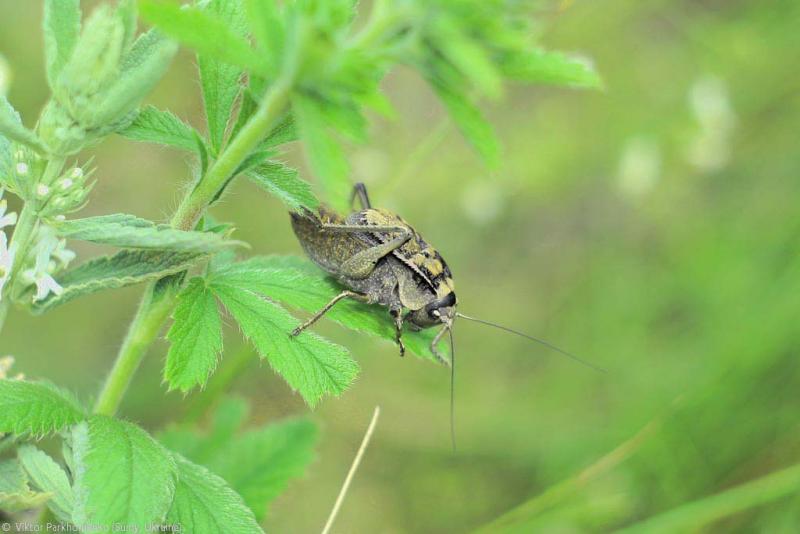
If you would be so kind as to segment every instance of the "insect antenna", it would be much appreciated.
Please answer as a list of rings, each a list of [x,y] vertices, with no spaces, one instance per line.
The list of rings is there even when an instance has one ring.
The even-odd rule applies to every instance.
[[[452,321],[447,325],[448,331],[451,357],[450,358],[451,367],[450,372],[450,424],[452,449],[454,454],[456,453],[455,415],[455,387],[455,357],[454,338],[452,328]]]
[[[552,344],[544,340],[504,326],[494,323],[473,317],[458,312],[454,315],[461,318],[482,324],[493,327],[506,332],[522,337],[556,351],[581,364],[600,372],[608,372],[603,368],[595,365]]]

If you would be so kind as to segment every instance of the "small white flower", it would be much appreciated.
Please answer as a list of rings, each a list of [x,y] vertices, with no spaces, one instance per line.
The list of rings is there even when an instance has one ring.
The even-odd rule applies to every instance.
[[[27,164],[23,162],[20,162],[16,164],[15,168],[18,175],[22,176],[26,176],[29,172],[29,168]]]
[[[73,251],[66,248],[66,239],[60,239],[56,247],[51,254],[51,257],[57,260],[58,264],[61,268],[65,268],[71,261],[75,259],[76,255]]]
[[[65,179],[60,180],[59,185],[61,189],[65,191],[69,189],[74,183],[72,179],[68,178],[63,178]]]
[[[14,259],[15,251],[15,246],[8,248],[7,236],[4,232],[0,231],[0,295],[10,275]]]
[[[36,286],[36,292],[33,298],[34,301],[42,300],[52,293],[59,296],[64,290],[49,273],[51,265],[51,256],[59,246],[59,241],[51,235],[44,235],[39,243],[34,268],[25,272],[24,275],[27,280],[31,280]]]
[[[17,214],[13,212],[9,213],[6,213],[7,207],[7,203],[5,199],[1,199],[0,202],[0,230],[6,226],[11,226],[16,224],[17,218]],[[2,191],[0,191],[0,198],[2,195]]]
[[[47,185],[43,184],[38,184],[36,190],[37,195],[40,197],[44,197],[48,195],[50,191],[50,189]]]
[[[82,168],[78,167],[75,167],[71,172],[71,177],[74,179],[79,179],[84,176],[82,175],[84,174]]]
[[[66,219],[65,215],[61,214],[55,216],[55,220],[59,222],[62,222],[66,220]]]

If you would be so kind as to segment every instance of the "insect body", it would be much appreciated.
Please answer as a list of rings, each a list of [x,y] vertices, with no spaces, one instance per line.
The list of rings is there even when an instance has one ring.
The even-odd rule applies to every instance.
[[[405,321],[413,329],[418,330],[441,325],[442,329],[432,341],[431,351],[442,362],[447,363],[435,348],[439,340],[452,327],[457,301],[450,269],[437,251],[426,242],[410,225],[397,215],[386,210],[372,208],[364,184],[356,184],[352,197],[358,196],[362,209],[344,217],[323,206],[318,212],[292,213],[292,226],[305,251],[313,261],[336,278],[347,289],[335,297],[307,321],[294,330],[292,334],[296,335],[315,322],[341,300],[351,298],[387,307],[395,322],[397,342],[403,355],[402,329]]]

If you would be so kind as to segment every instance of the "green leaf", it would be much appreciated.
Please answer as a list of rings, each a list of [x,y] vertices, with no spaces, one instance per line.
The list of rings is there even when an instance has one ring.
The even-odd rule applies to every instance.
[[[36,436],[40,436],[63,429],[85,419],[85,410],[76,399],[69,394],[48,383],[17,380],[0,379],[0,433],[22,434],[27,433]]]
[[[525,53],[515,54],[504,61],[502,67],[506,76],[520,81],[573,86],[571,87],[599,88],[603,86],[601,78],[588,61],[557,52],[540,49]]]
[[[357,375],[358,365],[349,357],[346,349],[325,340],[310,332],[304,332],[295,337],[290,337],[291,331],[298,325],[298,321],[282,308],[239,286],[214,278],[209,286],[236,320],[245,336],[253,342],[261,356],[267,358],[274,370],[279,373],[293,389],[298,390],[309,405],[313,407],[324,394],[338,395],[343,392]]]
[[[448,86],[436,80],[431,80],[431,85],[466,139],[473,145],[489,167],[496,168],[499,163],[499,142],[491,125],[483,116],[475,104],[470,101],[467,97]]]
[[[17,452],[19,461],[22,466],[35,486],[43,492],[48,493],[52,496],[47,505],[58,519],[65,522],[71,521],[74,504],[74,496],[69,479],[63,468],[44,452],[31,445],[26,445],[19,448]]]
[[[266,512],[267,505],[285,490],[290,480],[302,476],[314,457],[314,449],[317,439],[317,429],[311,421],[301,419],[281,422],[261,429],[244,433],[219,453],[208,466],[216,473],[223,477],[242,497],[255,514],[258,520],[262,521]]]
[[[137,107],[163,76],[172,60],[178,48],[176,44],[153,30],[138,37],[129,53],[123,58],[119,77],[114,84],[106,93],[94,113],[96,123],[101,125],[116,122],[122,120]]]
[[[211,432],[207,434],[202,433],[194,426],[172,426],[159,436],[159,440],[168,448],[197,463],[208,465],[214,458],[225,450],[247,418],[249,411],[249,406],[246,400],[236,397],[225,397],[215,411],[212,419]]]
[[[325,122],[318,109],[316,102],[311,98],[297,93],[292,99],[292,108],[301,138],[305,145],[306,153],[314,172],[319,179],[328,202],[336,209],[345,210],[352,186],[349,179],[349,166],[341,147],[328,130]]]
[[[18,113],[3,95],[0,95],[0,134],[13,141],[26,145],[30,148],[40,153],[46,152],[44,145],[34,133],[23,125]]]
[[[197,51],[201,55],[257,72],[264,71],[264,64],[245,38],[238,35],[229,28],[225,21],[207,11],[195,7],[183,8],[177,4],[152,0],[142,0],[139,4],[141,16],[165,33]]]
[[[196,386],[204,386],[208,378],[215,368],[222,349],[222,338],[221,323],[215,297],[208,289],[203,279],[195,276],[179,294],[173,316],[174,322],[167,335],[171,345],[167,356],[163,379],[169,384],[170,389],[178,389],[186,393]]]
[[[41,493],[32,491],[28,486],[26,474],[17,460],[8,460],[0,462],[0,510],[8,512],[16,512],[35,508],[40,506],[49,500],[51,496],[49,493]]]
[[[242,89],[241,84],[243,73],[240,67],[201,53],[197,56],[210,142],[214,151],[218,153],[222,146],[229,124],[235,117],[233,106]],[[219,0],[211,0],[204,6],[204,10],[221,21],[237,36],[246,36],[246,23],[243,3],[239,1]]]
[[[278,72],[280,61],[283,55],[286,42],[286,32],[276,0],[247,0],[247,15],[252,33],[255,37],[265,61],[268,65],[269,73],[272,77]]]
[[[45,0],[44,7],[44,36],[48,83],[52,89],[56,86],[55,82],[64,66],[68,61],[77,42],[80,32],[81,13],[79,0]]]
[[[203,467],[189,461],[179,455],[174,454],[179,476],[172,505],[167,515],[166,522],[170,524],[179,524],[183,532],[211,534],[251,534],[263,532],[250,509],[246,506],[239,495],[221,478]]]
[[[127,138],[136,141],[158,143],[194,152],[198,150],[194,129],[170,112],[165,110],[160,110],[152,106],[146,106],[128,127],[118,133]]]
[[[221,283],[231,284],[248,289],[290,306],[313,313],[319,310],[344,289],[311,262],[290,256],[255,257],[243,262],[228,265],[213,272],[213,278]],[[377,336],[394,343],[395,331],[394,323],[385,308],[377,305],[369,305],[352,300],[342,300],[326,313],[325,317],[353,330]],[[416,354],[437,361],[430,350],[430,343],[436,332],[434,328],[416,332],[406,329],[402,336],[408,350]],[[442,342],[437,349],[443,354],[449,353],[446,343]]]
[[[267,162],[249,171],[248,176],[251,180],[282,201],[289,209],[297,211],[303,208],[314,210],[319,206],[319,202],[312,192],[310,184],[299,178],[298,171],[279,162]]]
[[[241,242],[225,239],[216,233],[177,230],[167,225],[159,224],[127,214],[106,215],[65,221],[53,225],[61,237],[129,248],[172,250],[207,253],[242,244]]]
[[[175,461],[170,453],[138,426],[127,422],[97,415],[91,417],[88,421],[73,428],[72,437],[76,468],[74,489],[75,493],[74,523],[79,524],[110,525],[115,523],[138,526],[141,533],[149,525],[161,523],[169,510],[175,493],[177,470]]]
[[[33,303],[32,308],[33,313],[42,313],[79,297],[107,289],[114,289],[149,281],[160,279],[166,276],[184,271],[205,255],[199,253],[154,250],[123,250],[112,256],[105,256],[91,260],[75,268],[66,271],[57,276],[57,282],[63,287],[63,292],[58,295],[51,294],[48,298]]]

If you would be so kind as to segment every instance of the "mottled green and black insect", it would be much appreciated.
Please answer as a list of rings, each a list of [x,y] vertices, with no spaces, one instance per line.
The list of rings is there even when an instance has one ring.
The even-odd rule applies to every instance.
[[[396,338],[402,356],[405,350],[402,339],[403,324],[407,321],[412,329],[419,330],[439,325],[443,327],[431,343],[431,351],[442,362],[447,363],[436,348],[441,337],[451,330],[457,303],[451,272],[441,255],[420,236],[410,225],[397,215],[384,209],[372,208],[364,184],[357,184],[353,191],[353,198],[358,197],[362,209],[344,217],[325,207],[321,207],[317,213],[292,213],[293,229],[308,256],[318,265],[337,279],[346,289],[291,333],[296,335],[315,322],[341,300],[348,298],[385,306],[394,319],[396,327]]]

